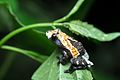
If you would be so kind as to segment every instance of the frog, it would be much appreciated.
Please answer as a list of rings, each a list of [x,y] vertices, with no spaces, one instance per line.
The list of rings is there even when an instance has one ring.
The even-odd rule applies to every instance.
[[[50,30],[46,32],[46,34],[47,38],[53,41],[59,48],[62,53],[61,55],[57,57],[59,61],[58,62],[59,65],[61,63],[63,65],[67,64],[69,61],[70,65],[69,69],[68,69],[63,72],[67,73],[71,73],[70,74],[74,72],[75,70],[86,69],[90,68],[93,64],[94,63],[89,60],[89,56],[87,52],[80,41],[77,40],[72,37],[71,37],[65,33],[63,32],[59,29],[53,29],[55,30]]]

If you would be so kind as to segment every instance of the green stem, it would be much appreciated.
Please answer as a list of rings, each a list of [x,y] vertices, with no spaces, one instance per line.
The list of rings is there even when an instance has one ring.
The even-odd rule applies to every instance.
[[[38,53],[31,51],[18,48],[12,46],[4,45],[0,47],[3,49],[12,51],[26,55],[37,61],[41,63],[45,61],[48,57],[48,56],[38,54]]]
[[[37,23],[39,24],[34,24],[23,27],[20,28],[13,31],[7,35],[2,39],[1,38],[0,45],[1,46],[7,41],[14,36],[19,33],[32,28],[43,27],[47,26],[45,27],[50,26],[65,26],[61,23]]]
[[[78,0],[74,7],[73,8],[67,15],[62,18],[59,19],[53,22],[62,22],[67,20],[65,19],[67,19],[75,13],[76,13],[84,1],[85,0]]]

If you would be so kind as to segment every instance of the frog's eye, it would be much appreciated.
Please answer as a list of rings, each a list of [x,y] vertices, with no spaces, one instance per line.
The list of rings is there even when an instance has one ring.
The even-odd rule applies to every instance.
[[[57,35],[56,34],[52,34],[51,40],[52,38],[52,40],[56,40],[57,39]]]
[[[59,29],[55,29],[57,30],[57,34],[59,34],[61,30]]]
[[[57,34],[52,34],[52,37],[51,37],[53,40],[57,38]]]
[[[52,37],[56,37],[56,34],[53,34]]]

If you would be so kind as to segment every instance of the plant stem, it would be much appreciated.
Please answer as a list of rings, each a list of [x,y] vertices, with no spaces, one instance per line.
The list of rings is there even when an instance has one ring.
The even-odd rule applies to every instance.
[[[13,31],[7,35],[2,39],[1,38],[0,45],[1,46],[7,41],[14,36],[19,33],[32,28],[43,27],[47,26],[45,27],[50,26],[65,26],[61,23],[37,23],[39,24],[34,24],[23,27],[20,28]]]
[[[77,2],[71,11],[65,16],[53,22],[62,22],[67,20],[65,19],[67,19],[75,13],[76,13],[84,1],[85,0],[78,0]]]
[[[26,50],[14,47],[12,46],[4,45],[0,47],[3,49],[8,50],[20,53],[28,56],[37,61],[41,63],[45,61],[48,57],[48,56],[38,54],[38,53],[28,50]]]

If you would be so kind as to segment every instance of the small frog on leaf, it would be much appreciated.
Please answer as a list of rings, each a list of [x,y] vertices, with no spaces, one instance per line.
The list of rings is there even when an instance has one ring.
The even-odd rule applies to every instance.
[[[68,62],[72,63],[71,64],[71,65],[68,70],[65,70],[65,73],[71,73],[75,71],[76,70],[85,69],[90,67],[94,64],[90,61],[89,60],[89,56],[85,49],[84,48],[81,42],[79,42],[66,34],[59,29],[54,29],[56,30],[48,30],[50,31],[46,32],[46,36],[49,37],[47,38],[51,40],[58,45],[62,53],[63,54],[58,57],[59,61],[58,63],[62,63],[60,64],[64,65]]]

